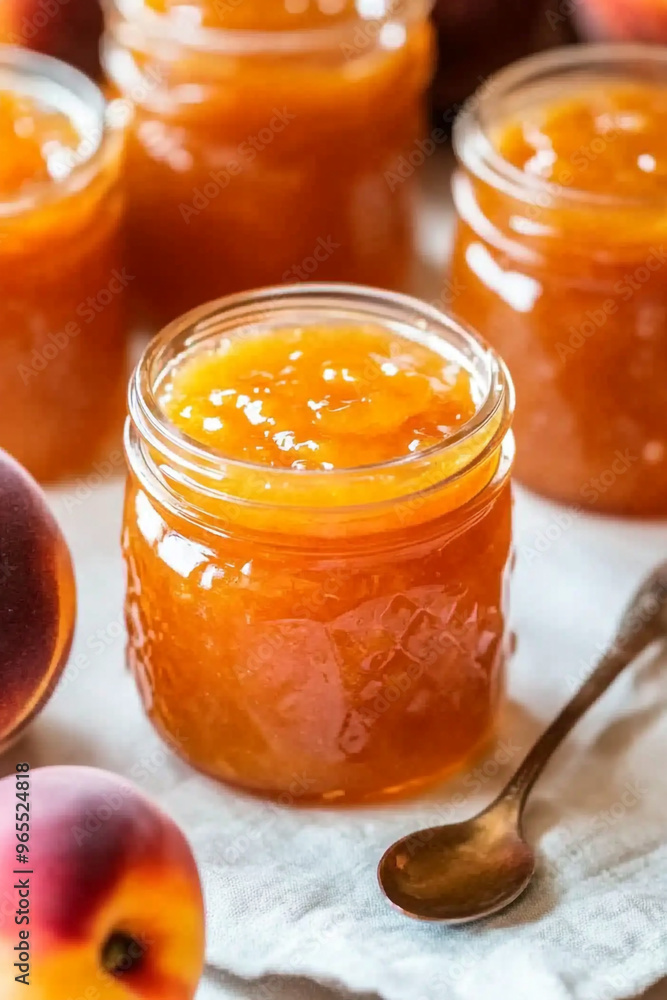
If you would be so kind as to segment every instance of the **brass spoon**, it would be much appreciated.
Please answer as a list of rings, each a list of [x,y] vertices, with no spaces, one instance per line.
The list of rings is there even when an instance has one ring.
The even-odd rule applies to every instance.
[[[553,753],[583,715],[601,696],[625,668],[653,642],[667,637],[667,567],[666,563],[656,569],[641,587],[625,612],[615,639],[588,680],[542,735],[500,795],[479,815],[465,822],[417,831],[399,840],[386,851],[378,865],[378,880],[388,899],[406,915],[423,920],[460,924],[484,918],[508,906],[527,888],[535,869],[535,854],[522,835],[522,816],[528,795]]]

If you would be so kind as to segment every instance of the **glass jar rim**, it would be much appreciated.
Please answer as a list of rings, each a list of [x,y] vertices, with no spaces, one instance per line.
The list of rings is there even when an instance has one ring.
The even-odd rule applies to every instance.
[[[527,173],[509,162],[498,152],[489,135],[487,117],[493,117],[493,101],[537,82],[579,70],[590,72],[638,67],[646,74],[661,68],[667,88],[667,46],[644,43],[594,43],[560,47],[520,59],[490,76],[466,102],[458,115],[453,128],[453,145],[458,161],[476,178],[517,201],[530,202],[532,198],[542,208],[562,204],[567,206],[606,209],[647,206],[666,203],[667,197],[634,196],[600,193],[556,183]],[[546,205],[539,202],[540,197],[549,199]]]
[[[430,483],[428,489],[442,489],[470,471],[499,449],[510,428],[514,407],[514,386],[504,362],[480,336],[454,318],[411,296],[362,286],[340,283],[308,283],[301,285],[273,286],[229,296],[196,308],[171,323],[153,339],[144,352],[129,383],[129,429],[137,432],[139,439],[175,465],[210,476],[213,483],[224,481],[226,468],[279,483],[326,485],[354,480],[362,482],[372,477],[406,469],[427,468],[435,460],[488,428],[493,428],[479,452],[471,456],[469,463],[449,477]],[[259,321],[285,313],[285,319],[298,310],[328,312],[340,318],[343,307],[360,319],[393,329],[413,332],[427,336],[449,334],[449,343],[463,357],[480,366],[487,383],[485,394],[472,417],[450,437],[424,450],[376,464],[346,468],[309,470],[273,467],[225,456],[190,437],[170,422],[160,407],[156,391],[163,373],[175,359],[198,344]],[[400,498],[380,499],[376,504],[409,500],[414,496],[409,492]],[[252,506],[276,507],[276,501],[268,504],[251,499]],[[333,505],[316,509],[342,512],[345,508]],[[294,509],[305,509],[307,505],[284,504]],[[233,502],[248,502],[241,498],[232,496]]]
[[[404,24],[428,18],[436,0],[379,0],[385,8],[383,13],[369,17],[362,17],[311,28],[279,30],[220,28],[178,22],[166,15],[146,7],[145,0],[110,0],[110,11],[122,18],[128,28],[125,43],[132,47],[132,33],[163,43],[177,43],[199,51],[233,55],[260,55],[266,53],[296,54],[324,48],[355,46],[352,36],[365,25],[379,25],[378,36],[384,27],[396,22]],[[368,37],[369,44],[375,39]]]
[[[84,73],[72,66],[56,58],[24,48],[0,44],[0,74],[6,73],[18,79],[22,76],[31,81],[43,81],[46,86],[55,85],[54,94],[69,95],[90,112],[91,134],[95,135],[90,151],[76,162],[64,178],[37,181],[30,185],[26,191],[7,199],[0,198],[0,219],[16,216],[34,208],[46,198],[61,198],[74,191],[83,189],[98,172],[103,161],[114,152],[121,139],[120,129],[115,126],[110,108],[100,87]],[[55,102],[54,107],[68,114],[67,110]],[[93,119],[95,123],[94,134],[92,128]]]

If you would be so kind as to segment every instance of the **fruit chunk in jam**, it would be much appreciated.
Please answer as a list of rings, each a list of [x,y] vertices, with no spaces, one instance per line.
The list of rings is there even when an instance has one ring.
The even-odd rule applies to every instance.
[[[436,339],[419,342],[380,326],[325,323],[244,331],[176,358],[157,384],[156,394],[167,427],[180,430],[220,459],[220,495],[195,495],[196,509],[223,517],[224,529],[215,530],[162,500],[137,473],[136,454],[126,500],[124,549],[128,570],[127,616],[130,660],[150,716],[167,740],[195,766],[224,780],[292,801],[358,799],[408,791],[459,767],[491,737],[501,697],[505,656],[505,576],[510,554],[511,518],[507,463],[499,470],[499,446],[481,466],[438,488],[462,453],[444,443],[458,440],[479,412],[480,387],[466,365]],[[237,461],[246,487],[241,504],[230,501]],[[194,498],[179,475],[171,480],[181,500]],[[169,457],[154,454],[163,469],[169,473]],[[367,473],[360,484],[348,483],[360,469]],[[414,495],[416,482],[435,496]]]

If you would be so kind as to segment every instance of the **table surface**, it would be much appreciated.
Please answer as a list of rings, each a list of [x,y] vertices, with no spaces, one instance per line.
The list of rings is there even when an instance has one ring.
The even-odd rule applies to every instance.
[[[115,540],[119,535],[121,483],[108,483],[92,488],[70,487],[51,493],[51,503],[63,526],[75,557],[80,603],[76,651],[86,650],[91,669],[81,668],[71,686],[67,676],[49,707],[22,742],[21,751],[34,767],[50,763],[83,763],[121,770],[121,756],[113,749],[127,741],[125,715],[133,716],[136,694],[122,667],[122,570]],[[450,151],[442,149],[425,165],[419,227],[424,260],[417,291],[430,302],[436,300],[452,222],[449,193]],[[286,977],[271,977],[249,985],[231,975],[214,974],[204,978],[197,1000],[244,1000],[249,997],[271,996],[273,1000],[341,1000],[342,994],[307,981]],[[117,695],[102,706],[93,676],[103,667],[106,672],[109,653],[114,664],[104,682]],[[646,993],[644,1000],[667,1000],[667,980]],[[95,653],[94,636],[107,647],[102,655]],[[8,763],[0,761],[0,774],[7,772]],[[102,723],[105,730],[103,741],[97,738]]]

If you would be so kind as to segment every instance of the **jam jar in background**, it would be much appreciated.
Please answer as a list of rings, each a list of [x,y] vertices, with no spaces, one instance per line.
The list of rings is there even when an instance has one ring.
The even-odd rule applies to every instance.
[[[593,511],[650,517],[667,515],[667,50],[650,46],[578,46],[535,56],[511,66],[490,80],[462,113],[454,129],[459,168],[452,183],[458,218],[449,282],[457,291],[453,310],[482,333],[505,358],[517,388],[517,479],[540,494]]]
[[[170,0],[110,0],[103,59],[113,87],[119,95],[135,95],[136,112],[130,135],[128,172],[130,268],[138,274],[134,289],[138,313],[150,329],[158,328],[186,310],[218,296],[268,284],[309,280],[342,280],[402,290],[409,284],[414,257],[413,198],[416,175],[392,187],[387,178],[415,148],[426,129],[426,92],[431,80],[434,60],[430,0],[398,0],[374,5],[367,19],[354,2],[311,4],[301,13],[290,13],[287,4],[253,0],[236,5],[197,0],[186,5]]]
[[[123,156],[122,132],[112,124],[102,93],[86,76],[60,61],[16,47],[0,46],[0,342],[3,351],[0,369],[0,445],[41,481],[54,481],[86,472],[113,452],[119,459],[129,365],[126,299],[132,275],[125,267],[121,238],[123,203],[121,179]]]

